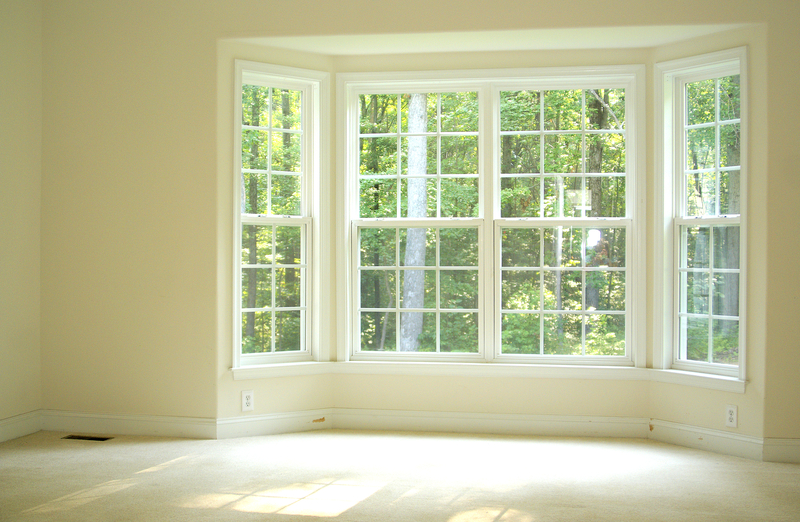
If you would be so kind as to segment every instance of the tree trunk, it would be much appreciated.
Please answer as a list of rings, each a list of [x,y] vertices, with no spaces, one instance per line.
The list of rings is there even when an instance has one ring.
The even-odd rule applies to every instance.
[[[408,218],[427,217],[427,182],[425,178],[415,178],[411,176],[425,175],[426,171],[427,147],[427,138],[423,136],[409,136],[408,144]],[[401,326],[399,351],[418,351],[420,343],[419,338],[423,329],[423,312],[402,312],[401,317]],[[424,303],[425,270],[406,270],[404,274],[403,287],[403,308],[422,308]],[[407,233],[404,263],[406,267],[424,267],[426,244],[426,228],[408,228]],[[409,101],[408,126],[410,134],[426,132],[427,122],[427,94],[412,94]]]

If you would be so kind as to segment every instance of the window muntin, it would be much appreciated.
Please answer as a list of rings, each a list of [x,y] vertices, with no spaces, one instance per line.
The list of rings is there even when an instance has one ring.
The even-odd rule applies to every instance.
[[[247,62],[237,62],[236,151],[238,176],[235,194],[237,211],[236,215],[237,265],[235,306],[236,314],[234,367],[272,362],[310,360],[311,240],[313,206],[311,185],[315,178],[316,158],[316,112],[319,79],[304,78],[295,71]]]
[[[505,79],[493,86],[493,80],[458,82],[476,88],[426,89],[425,85],[448,84],[448,80],[399,82],[393,89],[391,81],[342,80],[348,101],[348,171],[357,195],[349,201],[351,309],[350,358],[359,359],[470,360],[545,361],[587,364],[633,364],[630,292],[634,233],[632,185],[629,176],[630,139],[626,121],[626,99],[636,81],[630,70],[612,80],[594,81],[590,78],[546,79],[538,89],[531,80]],[[477,265],[460,268],[470,279],[458,297],[464,308],[457,310],[468,327],[451,330],[462,339],[476,339],[471,347],[451,349],[453,336],[442,327],[452,313],[445,302],[451,281],[441,257],[449,249],[437,241],[443,229],[473,230],[479,239]],[[403,293],[405,265],[399,254],[401,233],[404,229],[424,229],[426,240],[425,266],[412,270],[421,274],[421,303],[412,311],[423,316],[424,332],[403,354]],[[536,231],[540,250],[564,244],[564,233],[572,239],[570,255],[553,262],[555,254],[531,264],[502,265],[505,232],[526,228]],[[470,113],[458,127],[444,128],[446,97],[461,101]],[[424,92],[427,120],[415,127],[410,114],[413,94],[396,94]],[[408,167],[413,138],[423,138],[424,166]],[[408,182],[414,178],[425,181],[424,188],[410,189],[425,194],[425,204],[412,207]],[[384,253],[364,248],[380,233],[393,248]],[[460,150],[458,168],[446,168],[452,150]],[[380,149],[379,162],[367,154]],[[461,150],[447,143],[453,143],[466,144]],[[375,118],[376,114],[392,115],[387,119]],[[572,332],[567,341],[560,332]]]

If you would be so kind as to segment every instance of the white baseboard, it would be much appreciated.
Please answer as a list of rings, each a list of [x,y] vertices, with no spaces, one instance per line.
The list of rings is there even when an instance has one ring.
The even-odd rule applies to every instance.
[[[216,438],[216,423],[214,419],[158,416],[101,414],[70,412],[50,410],[41,410],[42,423],[41,429],[51,431],[74,432],[84,434],[103,434],[140,435],[208,439]]]
[[[418,431],[553,436],[647,438],[649,419],[639,418],[572,416],[497,414],[482,414],[451,412],[432,412],[381,410],[336,409],[333,418],[333,427],[347,429]]]
[[[333,409],[316,410],[258,415],[251,415],[217,420],[217,438],[222,439],[262,435],[329,429],[333,427],[333,419],[336,415]]]
[[[654,419],[650,422],[652,429],[648,435],[649,439],[681,446],[704,450],[728,455],[741,457],[759,461],[763,459],[763,449],[764,439],[757,437],[742,435],[726,431],[704,428]]]
[[[2,442],[31,434],[41,430],[41,416],[39,410],[0,420],[0,442]]]
[[[642,438],[760,461],[800,463],[800,439],[763,438],[654,419],[615,417],[495,414],[330,408],[326,409],[215,419],[155,416],[99,414],[41,410],[0,420],[0,442],[44,430],[89,434],[147,435],[154,436],[219,439],[328,429],[332,428],[387,431],[412,431],[579,437]]]
[[[789,439],[765,438],[763,441],[763,460],[769,462],[776,462],[800,464],[800,439]]]

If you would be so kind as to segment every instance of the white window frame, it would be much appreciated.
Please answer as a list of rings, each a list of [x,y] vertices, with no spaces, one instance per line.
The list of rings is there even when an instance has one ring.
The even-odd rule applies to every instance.
[[[747,201],[747,146],[748,142],[747,107],[748,93],[746,47],[733,49],[656,64],[656,170],[663,197],[657,198],[657,227],[655,273],[664,277],[656,287],[656,321],[654,367],[735,379],[744,383],[746,376]],[[685,360],[680,358],[680,338],[678,313],[680,305],[680,280],[678,272],[681,254],[680,226],[688,224],[698,225],[738,225],[740,230],[739,283],[739,359],[737,365],[733,365]],[[686,83],[726,76],[740,74],[741,128],[740,175],[740,216],[683,218],[685,149],[684,134],[685,109],[684,92]]]
[[[233,245],[232,251],[233,281],[233,369],[281,363],[294,363],[320,360],[321,350],[319,327],[321,322],[320,267],[320,229],[321,153],[322,149],[321,130],[321,118],[328,77],[326,73],[241,60],[235,60],[234,108]],[[242,170],[242,111],[241,92],[244,84],[295,90],[303,92],[302,126],[303,132],[301,149],[303,172],[301,184],[301,210],[299,216],[259,216],[243,218],[241,212],[242,190],[241,176]],[[302,266],[305,271],[301,289],[305,319],[301,329],[300,351],[242,354],[242,287],[241,240],[243,224],[302,226]]]
[[[342,258],[344,269],[339,279],[347,290],[341,301],[347,318],[339,360],[362,361],[398,361],[459,363],[480,362],[597,366],[645,366],[646,357],[645,334],[645,210],[644,125],[640,119],[644,114],[644,65],[499,70],[386,73],[354,73],[337,75],[339,124],[342,134],[340,153],[344,184],[344,210],[341,230],[346,250]],[[501,90],[528,89],[582,89],[600,86],[604,88],[626,88],[626,168],[627,172],[626,217],[605,219],[609,225],[623,222],[628,229],[626,251],[628,261],[626,287],[626,356],[569,356],[500,354],[500,335],[499,282],[499,227],[501,223],[512,226],[521,219],[500,218],[499,147],[494,143],[499,135],[499,99]],[[356,276],[359,256],[357,236],[359,200],[358,178],[358,95],[365,94],[429,92],[451,92],[468,90],[478,92],[481,113],[479,147],[479,183],[480,210],[477,218],[440,218],[441,224],[431,224],[435,219],[425,220],[425,226],[477,226],[479,231],[479,305],[480,313],[478,354],[363,352],[359,350],[359,318],[355,306],[359,282]],[[382,218],[386,226],[424,226],[408,218]],[[574,218],[574,226],[586,225],[591,220]],[[548,218],[537,218],[538,226],[547,226]]]

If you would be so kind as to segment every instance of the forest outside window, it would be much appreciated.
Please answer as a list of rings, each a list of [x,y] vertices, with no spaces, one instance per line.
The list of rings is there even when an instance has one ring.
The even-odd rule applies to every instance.
[[[672,144],[665,171],[672,174],[671,228],[673,260],[672,279],[675,288],[671,315],[673,328],[665,341],[671,348],[671,367],[743,378],[744,345],[743,340],[745,238],[742,216],[746,200],[743,156],[746,148],[743,104],[746,100],[743,72],[744,51],[740,49],[661,65],[665,83],[665,104],[671,115],[670,127]]]
[[[236,108],[237,180],[235,193],[236,223],[236,312],[235,367],[271,362],[311,360],[310,338],[311,268],[311,237],[314,205],[312,186],[318,161],[316,157],[315,117],[319,80],[305,78],[295,70],[278,69],[246,62],[237,62],[238,97]]]
[[[349,230],[351,241],[351,359],[360,360],[481,361],[632,365],[632,282],[638,277],[634,201],[633,125],[636,75],[631,70],[599,77],[570,70],[564,76],[497,78],[489,71],[485,80],[406,82],[393,88],[360,76],[345,80],[348,116]]]

